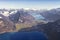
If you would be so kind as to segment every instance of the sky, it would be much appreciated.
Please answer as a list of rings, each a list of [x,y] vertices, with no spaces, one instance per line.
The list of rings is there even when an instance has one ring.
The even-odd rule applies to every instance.
[[[49,9],[56,8],[60,8],[60,1],[58,0],[0,0],[0,8],[5,8],[9,9],[10,8],[19,9],[21,8],[30,9],[28,8],[33,9]]]

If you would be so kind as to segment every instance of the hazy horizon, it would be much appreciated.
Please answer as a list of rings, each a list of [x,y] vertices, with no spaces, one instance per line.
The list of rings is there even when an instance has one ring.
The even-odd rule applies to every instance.
[[[60,8],[60,1],[55,0],[57,1],[50,0],[52,1],[48,0],[44,1],[45,0],[14,0],[16,1],[12,0],[0,0],[0,10],[2,8],[11,9],[9,8],[18,9],[22,8],[27,9],[49,9],[56,8]]]

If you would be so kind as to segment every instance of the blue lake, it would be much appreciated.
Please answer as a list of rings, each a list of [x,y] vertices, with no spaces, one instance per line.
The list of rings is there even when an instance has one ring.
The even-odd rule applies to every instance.
[[[43,33],[39,32],[18,32],[14,33],[10,33],[0,34],[0,40],[47,40],[47,38]]]

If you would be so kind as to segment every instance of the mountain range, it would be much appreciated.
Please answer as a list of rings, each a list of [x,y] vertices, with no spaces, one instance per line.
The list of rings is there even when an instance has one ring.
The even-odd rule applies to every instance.
[[[42,24],[46,24],[50,22],[55,22],[55,21],[60,19],[60,8],[52,9],[51,10],[32,10],[31,8],[30,10],[24,10],[24,9],[10,9],[10,10],[7,10],[7,9],[0,9],[0,16],[2,19],[0,19],[6,23],[4,25],[6,25],[6,26],[3,26],[1,27],[2,29],[1,30],[4,28],[5,30],[6,26],[8,26],[8,28],[7,29],[9,30],[12,29],[12,30],[15,29],[14,31],[18,30],[17,31],[23,28],[28,28],[29,27],[29,28],[35,25],[36,26],[38,24],[42,25]],[[0,23],[2,25],[2,22]],[[5,16],[4,14],[6,14]],[[36,28],[38,28],[36,27]],[[8,16],[7,16],[8,15]],[[29,30],[29,29],[28,29]],[[2,31],[3,32],[3,31]],[[5,31],[4,31],[5,32]]]

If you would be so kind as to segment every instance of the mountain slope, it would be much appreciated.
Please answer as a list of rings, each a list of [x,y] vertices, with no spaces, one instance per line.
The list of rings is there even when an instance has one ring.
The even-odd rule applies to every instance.
[[[60,34],[60,20],[55,21],[57,22],[50,22],[46,24],[41,24],[43,25],[38,24],[38,25],[27,28],[25,28],[18,31],[21,32],[27,32],[36,31],[43,32],[47,35],[49,40],[59,40],[60,38],[59,39],[60,35],[59,32]]]

